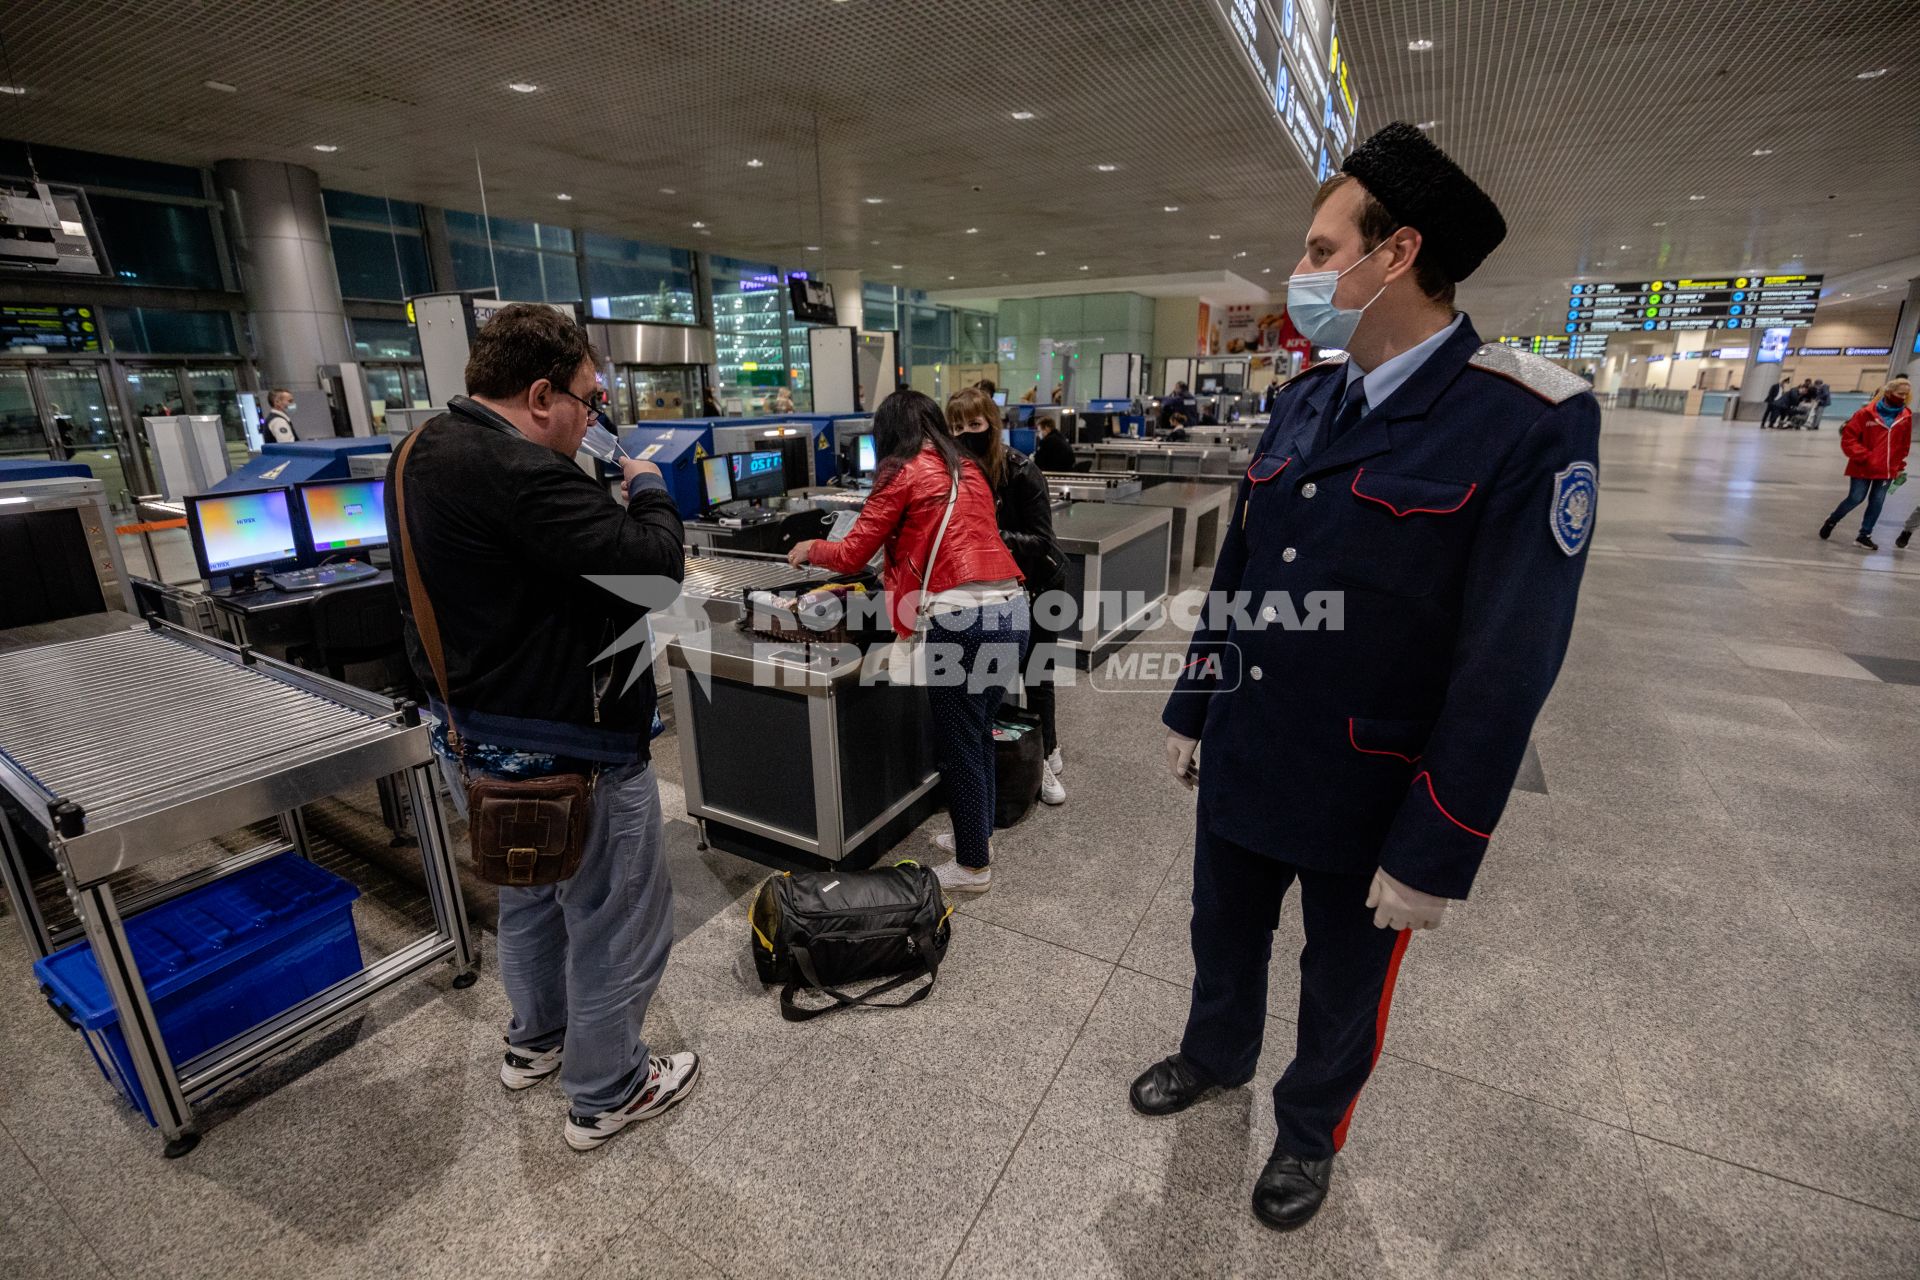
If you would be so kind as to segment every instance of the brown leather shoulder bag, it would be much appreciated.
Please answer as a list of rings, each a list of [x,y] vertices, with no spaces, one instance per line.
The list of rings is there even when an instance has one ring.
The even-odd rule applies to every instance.
[[[468,804],[470,854],[474,871],[485,883],[521,887],[556,883],[570,878],[580,866],[588,833],[594,777],[572,772],[521,781],[470,775],[452,712],[445,658],[435,613],[423,582],[411,540],[406,508],[404,471],[413,446],[423,433],[424,429],[412,431],[401,446],[393,472],[405,582],[421,644],[429,660],[448,719],[447,740],[458,761]]]

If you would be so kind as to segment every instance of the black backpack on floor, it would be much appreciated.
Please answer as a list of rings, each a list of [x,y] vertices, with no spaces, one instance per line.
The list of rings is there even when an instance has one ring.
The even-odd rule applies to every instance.
[[[934,872],[914,862],[905,860],[890,868],[861,871],[804,871],[771,876],[761,884],[750,909],[753,954],[762,983],[782,983],[781,1008],[784,1019],[801,1022],[845,1006],[901,1007],[920,1001],[931,991],[951,938],[950,915]],[[837,985],[887,975],[898,976],[857,997],[840,990]],[[923,976],[928,981],[904,1000],[878,1005],[875,999]],[[794,994],[803,988],[831,997],[835,1003],[810,1009],[795,1003]]]

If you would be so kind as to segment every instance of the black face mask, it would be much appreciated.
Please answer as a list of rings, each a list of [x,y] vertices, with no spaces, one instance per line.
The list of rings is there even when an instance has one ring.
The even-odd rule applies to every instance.
[[[963,447],[982,459],[990,454],[993,434],[989,431],[963,432],[957,437]]]

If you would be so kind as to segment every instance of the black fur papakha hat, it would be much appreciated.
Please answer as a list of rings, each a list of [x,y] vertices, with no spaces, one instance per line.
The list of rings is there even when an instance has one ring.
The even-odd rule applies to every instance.
[[[1420,257],[1440,268],[1454,283],[1466,279],[1505,238],[1506,224],[1493,200],[1452,160],[1412,124],[1396,121],[1379,130],[1351,153],[1340,168],[1359,181],[1399,224],[1419,230],[1423,240]]]

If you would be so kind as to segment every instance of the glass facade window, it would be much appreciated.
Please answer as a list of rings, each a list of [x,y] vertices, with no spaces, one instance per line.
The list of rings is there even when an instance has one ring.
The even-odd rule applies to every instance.
[[[775,265],[713,255],[711,262],[714,335],[722,404],[738,400],[740,411],[752,415],[763,411],[763,403],[775,388],[792,385],[794,367],[788,363],[788,297],[784,273]]]
[[[869,332],[896,331],[900,328],[899,311],[899,291],[893,286],[866,284],[863,288],[863,328]]]
[[[211,208],[204,205],[187,205],[89,192],[88,199],[116,278],[122,283],[218,290],[225,288],[215,239]]]
[[[223,311],[187,311],[152,308],[108,308],[106,312],[107,332],[117,352],[147,354],[237,354],[230,314]]]
[[[354,318],[350,321],[355,357],[362,360],[416,360],[420,358],[416,331],[411,324],[403,320]]]
[[[327,189],[322,193],[328,219],[379,225],[417,233],[421,226],[420,206],[412,202],[388,199],[384,197]]]
[[[997,361],[997,318],[993,313],[956,310],[952,312],[955,330],[955,360],[964,363],[991,363]]]
[[[203,171],[191,167],[145,161],[36,144],[31,151],[41,180],[51,183],[104,188],[201,199],[207,195]],[[23,177],[32,172],[23,143],[0,139],[0,173]]]
[[[456,289],[497,288],[500,298],[525,301],[576,302],[581,299],[578,267],[573,252],[573,233],[567,228],[500,218],[485,220],[476,215],[448,209],[445,214]],[[486,236],[490,226],[493,234],[491,250]]]
[[[582,236],[589,314],[601,318],[693,324],[698,320],[693,257],[691,251],[626,240],[587,230]]]
[[[432,290],[426,249],[420,236],[332,223],[329,230],[342,298],[396,301]]]

